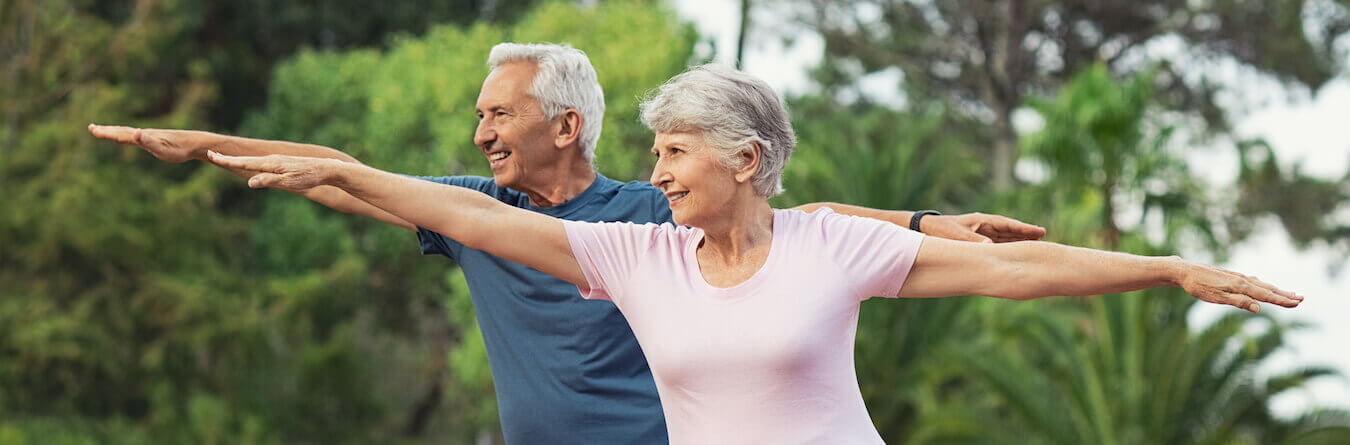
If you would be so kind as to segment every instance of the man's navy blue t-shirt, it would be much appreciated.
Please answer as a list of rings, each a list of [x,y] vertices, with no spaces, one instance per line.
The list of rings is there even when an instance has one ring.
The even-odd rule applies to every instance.
[[[507,443],[524,444],[667,443],[665,420],[651,372],[632,331],[615,305],[609,302],[584,300],[574,285],[525,266],[465,246],[438,233],[419,227],[418,235],[423,254],[443,254],[457,261],[464,273],[486,347],[497,396],[501,426]],[[497,186],[491,178],[465,176],[420,178],[480,191],[510,205],[567,220],[601,222],[626,221],[642,224],[672,221],[666,197],[651,185],[639,182],[621,183],[598,175],[592,185],[572,200],[554,207],[533,207],[525,194]]]

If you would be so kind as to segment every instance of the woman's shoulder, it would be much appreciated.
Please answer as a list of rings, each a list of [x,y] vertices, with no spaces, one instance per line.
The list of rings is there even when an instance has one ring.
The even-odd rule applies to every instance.
[[[658,224],[650,222],[644,223],[639,223],[627,221],[607,222],[564,221],[567,224],[599,232],[603,232],[605,235],[619,238],[646,239],[656,242],[664,240],[669,241],[682,241],[693,237],[697,230],[689,227],[679,226],[669,222]]]
[[[828,224],[833,221],[838,221],[849,217],[839,214],[829,207],[820,207],[811,212],[808,212],[794,208],[790,209],[774,209],[775,217],[775,224],[787,224],[789,228],[796,229],[807,227],[820,227]]]

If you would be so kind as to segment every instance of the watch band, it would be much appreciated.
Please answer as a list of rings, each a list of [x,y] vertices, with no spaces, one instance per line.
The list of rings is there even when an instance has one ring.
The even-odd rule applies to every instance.
[[[934,210],[921,210],[913,213],[909,226],[910,230],[922,233],[920,229],[920,222],[923,216],[932,215],[938,216],[943,215],[939,212]]]

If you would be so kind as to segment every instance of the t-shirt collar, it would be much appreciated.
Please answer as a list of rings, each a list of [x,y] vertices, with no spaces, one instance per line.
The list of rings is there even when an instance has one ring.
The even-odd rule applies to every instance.
[[[553,206],[536,206],[529,202],[528,196],[523,196],[524,202],[523,208],[557,217],[563,217],[583,207],[587,203],[593,200],[595,196],[599,194],[602,184],[612,181],[596,171],[594,181],[581,193],[575,197],[561,204]]]

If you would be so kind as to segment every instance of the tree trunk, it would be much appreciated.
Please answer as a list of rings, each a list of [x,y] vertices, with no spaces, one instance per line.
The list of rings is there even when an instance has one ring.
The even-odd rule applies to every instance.
[[[740,5],[741,18],[737,46],[735,65],[736,69],[742,69],[745,53],[745,47],[750,21],[749,17],[750,11],[750,0],[741,0]]]
[[[992,181],[995,192],[1003,192],[1011,189],[1013,184],[1013,173],[1015,165],[1017,149],[1017,137],[1011,125],[1011,106],[1000,106],[994,125],[995,134],[992,173]]]

